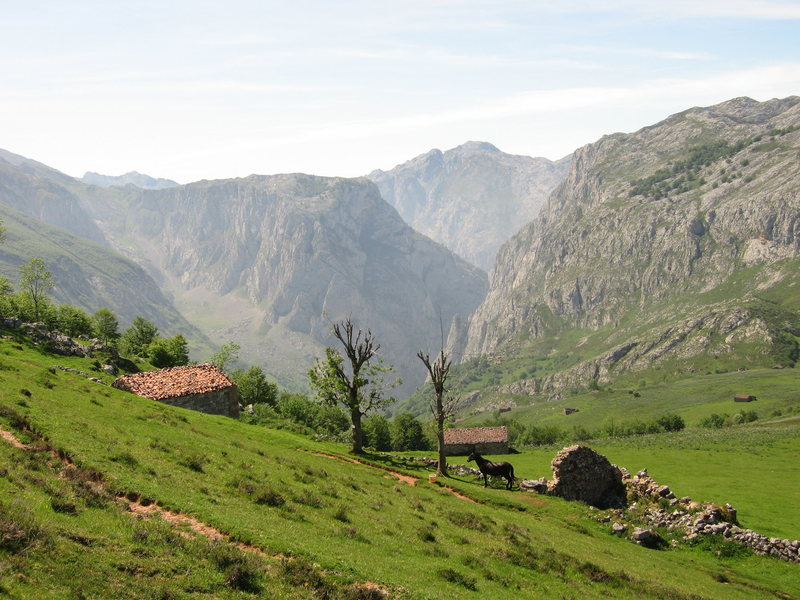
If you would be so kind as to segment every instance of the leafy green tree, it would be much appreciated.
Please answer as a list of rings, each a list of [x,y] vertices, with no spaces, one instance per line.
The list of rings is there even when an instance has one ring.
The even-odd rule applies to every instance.
[[[120,339],[120,347],[123,352],[128,355],[139,356],[146,356],[149,352],[149,346],[155,341],[158,336],[158,327],[148,320],[138,315],[123,333]]]
[[[428,449],[428,444],[421,423],[409,413],[402,413],[394,417],[391,422],[391,430],[392,448],[397,451],[418,450],[424,450]]]
[[[111,310],[107,308],[101,308],[93,314],[94,328],[94,333],[99,340],[106,344],[114,344],[119,337],[118,329],[119,325],[118,320]]]
[[[65,304],[61,304],[52,311],[51,316],[53,323],[55,329],[69,336],[74,337],[85,335],[91,335],[93,331],[93,325],[91,317],[84,311],[77,307]]]
[[[221,370],[225,372],[237,361],[241,346],[232,340],[221,346],[220,350],[211,357],[210,362],[215,365]]]
[[[278,393],[278,388],[276,384],[268,380],[261,367],[255,366],[251,366],[246,371],[242,369],[236,369],[232,372],[231,377],[237,385],[243,405],[263,403],[266,403],[272,406],[276,404]]]
[[[347,416],[340,407],[322,403],[315,403],[313,421],[313,428],[317,433],[330,436],[339,436],[347,431],[350,427],[350,423]]]
[[[20,279],[19,284],[20,290],[30,298],[33,306],[33,314],[34,320],[39,321],[42,316],[43,310],[48,300],[48,295],[54,286],[52,275],[46,268],[44,260],[40,258],[36,257],[30,260],[28,264],[19,266]]]
[[[386,384],[385,377],[393,369],[375,358],[380,346],[376,344],[372,332],[355,331],[352,321],[348,318],[344,321],[333,325],[332,332],[342,345],[347,359],[347,364],[337,350],[331,347],[326,347],[324,360],[317,359],[314,366],[308,373],[311,388],[322,401],[332,405],[342,405],[349,414],[352,425],[352,453],[363,453],[363,442],[362,419],[364,415],[391,402],[391,398],[385,398],[384,393],[395,384]]]
[[[148,356],[151,363],[157,367],[162,368],[187,365],[189,361],[188,346],[187,342],[182,334],[178,334],[171,338],[164,338],[158,337],[148,346]]]
[[[284,392],[280,396],[277,403],[278,410],[281,416],[306,427],[313,428],[315,415],[315,403],[310,400],[305,395],[299,394],[293,394]]]
[[[8,278],[0,275],[0,296],[6,296],[12,294],[14,290],[13,286]]]
[[[365,445],[377,451],[387,451],[392,449],[392,441],[389,421],[383,414],[373,414],[364,419],[363,425],[364,441]]]

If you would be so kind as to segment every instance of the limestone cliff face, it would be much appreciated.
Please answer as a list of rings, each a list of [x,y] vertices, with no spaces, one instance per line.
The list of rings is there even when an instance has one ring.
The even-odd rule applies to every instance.
[[[569,163],[569,157],[558,161],[505,154],[490,144],[482,142],[469,142],[448,151],[433,150],[388,171],[375,170],[368,177],[378,185],[382,195],[414,229],[441,243],[464,258],[487,271],[492,270],[497,249],[525,223],[535,217],[548,195],[565,176]]]
[[[320,344],[330,344],[331,323],[351,315],[358,327],[371,329],[382,346],[383,359],[395,365],[410,391],[424,379],[424,370],[415,355],[420,348],[435,351],[441,342],[440,317],[445,335],[455,315],[468,316],[482,299],[487,287],[486,275],[433,241],[413,231],[381,197],[376,186],[365,179],[324,178],[305,175],[276,175],[217,181],[205,181],[164,190],[128,190],[128,196],[114,205],[90,203],[90,209],[106,235],[117,247],[145,265],[173,293],[180,309],[217,340],[233,339],[242,345],[244,360],[265,363],[268,370],[277,367],[288,377],[301,380]]]
[[[576,151],[566,180],[552,193],[541,215],[500,248],[487,297],[469,320],[462,350],[465,356],[516,351],[527,341],[568,328],[581,327],[592,331],[608,325],[621,330],[617,348],[659,336],[651,326],[664,331],[680,329],[675,323],[684,320],[725,321],[719,310],[738,310],[719,301],[752,299],[795,277],[785,262],[800,255],[800,97],[760,103],[743,97],[708,108],[693,108],[632,134],[613,134]],[[743,320],[741,327],[753,326],[752,320]]]

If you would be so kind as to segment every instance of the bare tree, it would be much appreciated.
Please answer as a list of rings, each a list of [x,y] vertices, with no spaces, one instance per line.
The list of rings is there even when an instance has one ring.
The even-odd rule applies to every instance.
[[[454,415],[458,407],[458,399],[452,396],[445,396],[446,390],[445,385],[452,362],[442,347],[438,357],[432,363],[429,355],[421,351],[416,354],[428,370],[429,376],[434,389],[434,398],[429,405],[435,420],[437,428],[438,463],[437,468],[437,475],[448,476],[444,444],[444,422]]]
[[[396,384],[385,385],[385,375],[394,369],[390,366],[384,366],[381,360],[373,361],[380,347],[375,341],[371,330],[356,332],[349,317],[342,322],[333,324],[332,333],[342,343],[349,366],[336,349],[327,346],[325,360],[318,360],[308,374],[311,386],[322,400],[333,405],[341,404],[349,411],[352,424],[352,453],[363,453],[362,417],[370,411],[382,407],[391,402],[392,398],[384,398],[384,393]]]

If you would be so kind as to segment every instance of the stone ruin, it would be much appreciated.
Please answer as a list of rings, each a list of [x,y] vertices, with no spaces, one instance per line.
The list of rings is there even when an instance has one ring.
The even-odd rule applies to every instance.
[[[576,445],[561,450],[556,455],[551,464],[554,479],[548,481],[544,478],[534,482],[523,481],[520,488],[561,497],[567,500],[578,500],[600,509],[626,507],[626,491],[623,481],[623,471],[618,467],[610,463],[607,458],[586,446]]]
[[[606,457],[585,446],[577,445],[560,450],[552,461],[553,479],[523,480],[519,487],[523,490],[558,496],[568,500],[580,500],[596,508],[612,510],[596,517],[600,522],[611,523],[611,532],[620,535],[630,533],[630,538],[639,545],[651,548],[663,547],[667,543],[655,530],[661,528],[681,534],[684,540],[691,543],[701,535],[719,535],[726,539],[752,548],[756,554],[772,556],[788,562],[800,563],[800,541],[768,537],[738,526],[736,509],[729,504],[719,506],[709,502],[699,503],[688,497],[677,498],[667,485],[661,485],[649,476],[646,469],[632,476],[625,468],[611,464]]]

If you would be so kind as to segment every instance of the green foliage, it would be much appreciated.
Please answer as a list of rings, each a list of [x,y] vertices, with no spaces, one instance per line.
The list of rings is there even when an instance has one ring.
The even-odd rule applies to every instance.
[[[383,414],[375,414],[367,417],[364,421],[364,439],[365,445],[377,451],[387,451],[392,449],[392,438],[389,421]]]
[[[278,393],[278,388],[276,384],[267,380],[262,368],[257,366],[252,366],[245,370],[238,368],[231,373],[231,377],[237,385],[242,403],[243,405],[265,403],[273,406],[276,404]]]
[[[327,437],[338,438],[348,431],[350,423],[345,413],[340,408],[311,400],[306,395],[283,392],[279,397],[276,404],[277,414],[282,417]]]
[[[210,362],[220,368],[222,371],[226,372],[237,362],[240,349],[240,345],[233,341],[229,341],[221,346],[218,352],[212,355]]]
[[[106,344],[114,344],[119,337],[118,329],[119,325],[117,318],[111,310],[107,308],[100,308],[93,316],[94,333],[99,340]]]
[[[30,298],[33,308],[33,318],[37,321],[41,320],[43,310],[47,303],[49,291],[54,287],[52,275],[46,268],[44,260],[34,256],[27,265],[20,265],[19,270],[20,277],[19,284],[19,290]]]
[[[352,425],[352,451],[360,454],[363,450],[362,416],[387,405],[394,399],[386,396],[388,389],[400,384],[400,380],[388,384],[386,378],[393,370],[393,366],[386,366],[375,355],[380,346],[376,344],[371,331],[364,332],[360,330],[356,332],[353,323],[349,319],[333,325],[332,334],[341,342],[347,358],[347,365],[339,352],[331,347],[326,347],[324,359],[316,358],[314,367],[307,371],[310,387],[321,401],[333,406],[343,406],[349,413]]]
[[[418,450],[429,450],[430,448],[427,437],[424,435],[422,424],[409,413],[403,413],[393,417],[390,425],[392,449],[397,451]]]
[[[178,334],[170,338],[164,338],[158,337],[151,343],[147,349],[149,360],[153,366],[160,368],[188,365],[189,361],[188,346],[187,342],[182,334]]]
[[[86,312],[79,308],[67,304],[63,304],[56,307],[49,313],[49,317],[52,322],[48,323],[49,327],[71,337],[88,336],[92,334],[93,330],[93,324],[92,319]]]
[[[682,417],[676,414],[666,414],[656,419],[656,423],[665,431],[669,432],[680,431],[685,428],[685,423]]]
[[[123,333],[119,341],[120,350],[127,355],[145,357],[150,351],[149,347],[156,339],[158,335],[158,329],[156,325],[141,316],[137,316],[130,325]]]

